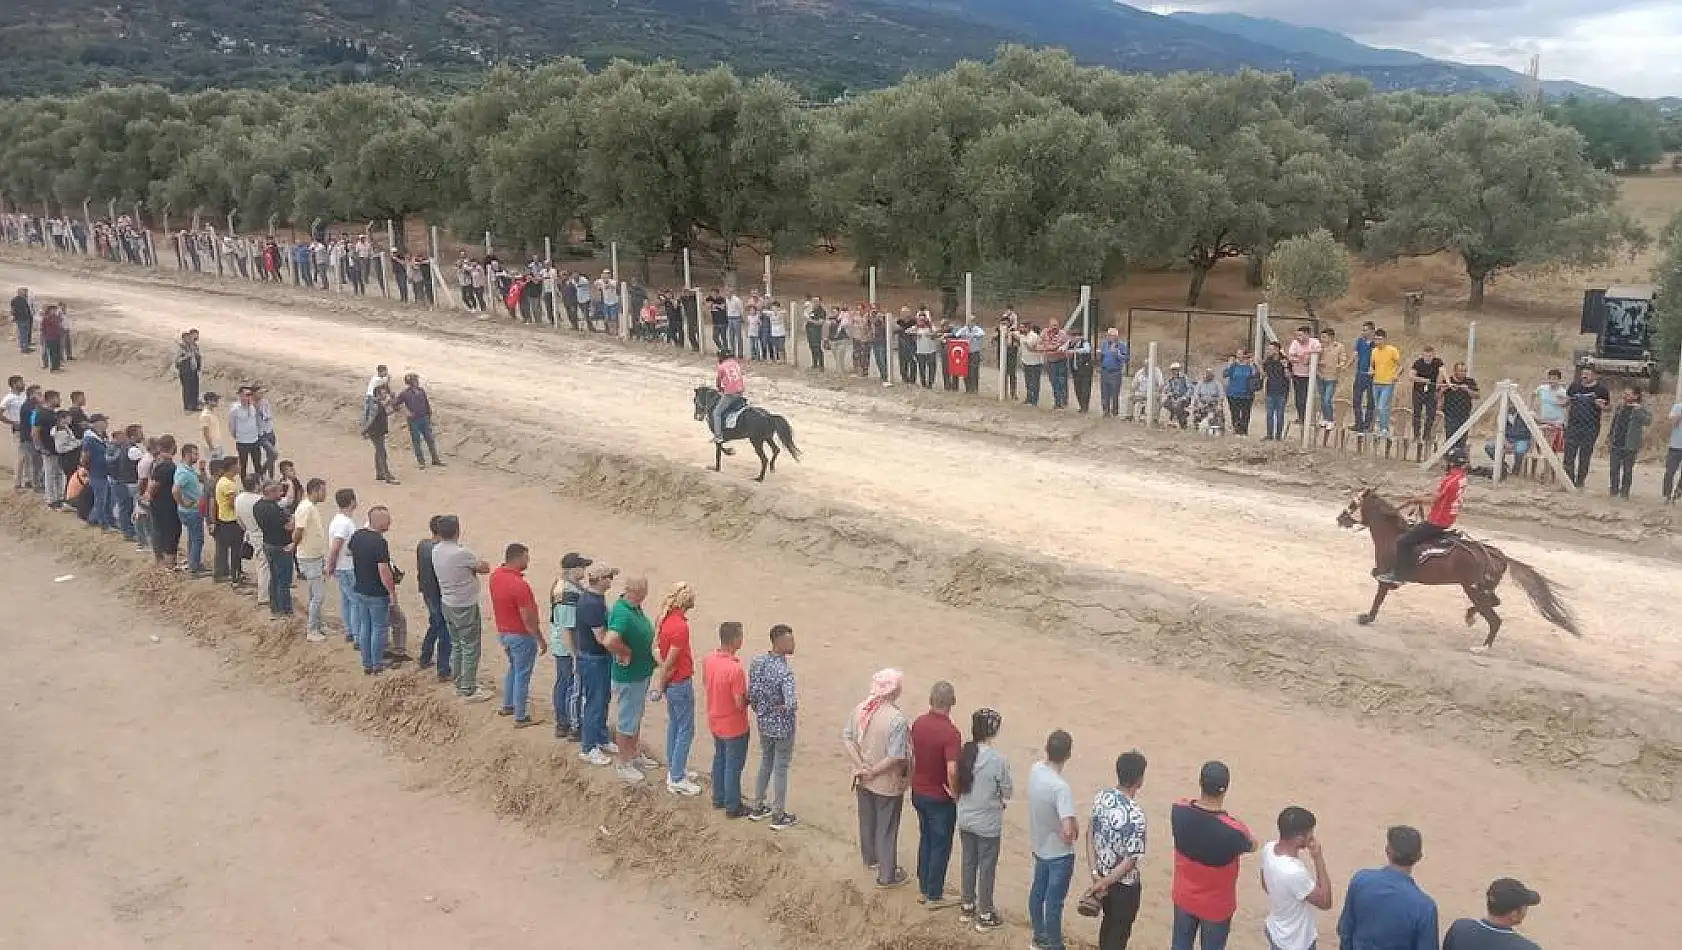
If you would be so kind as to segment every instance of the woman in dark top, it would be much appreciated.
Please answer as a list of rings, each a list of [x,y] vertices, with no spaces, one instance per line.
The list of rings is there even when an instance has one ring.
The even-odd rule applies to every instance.
[[[174,438],[166,435],[159,439],[158,453],[151,470],[147,492],[151,517],[151,527],[154,555],[159,564],[173,568],[176,563],[183,526],[172,494],[177,466],[174,456],[176,445]]]
[[[1262,363],[1266,412],[1266,433],[1263,440],[1281,441],[1284,437],[1286,399],[1292,387],[1287,363],[1278,342],[1270,342],[1267,346],[1266,354]]]

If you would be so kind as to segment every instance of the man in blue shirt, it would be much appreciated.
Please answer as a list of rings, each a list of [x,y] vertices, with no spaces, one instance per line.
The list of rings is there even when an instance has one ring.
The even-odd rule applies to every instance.
[[[1388,830],[1386,852],[1388,863],[1384,868],[1358,870],[1349,883],[1337,929],[1341,950],[1438,950],[1438,917],[1436,904],[1413,879],[1412,870],[1422,856],[1422,837],[1415,828],[1396,825]]]
[[[92,494],[92,504],[87,519],[87,524],[104,529],[113,527],[110,477],[106,436],[107,428],[107,417],[100,413],[94,413],[88,419],[88,427],[83,436],[82,456],[81,463],[87,474],[87,485]]]
[[[1375,326],[1372,321],[1363,323],[1361,332],[1354,342],[1355,360],[1355,377],[1353,395],[1353,407],[1356,431],[1363,432],[1369,431],[1374,405],[1374,396],[1372,366],[1372,356]]]
[[[1120,417],[1120,397],[1130,356],[1128,343],[1120,338],[1119,328],[1111,327],[1100,345],[1099,362],[1102,412],[1105,417]]]

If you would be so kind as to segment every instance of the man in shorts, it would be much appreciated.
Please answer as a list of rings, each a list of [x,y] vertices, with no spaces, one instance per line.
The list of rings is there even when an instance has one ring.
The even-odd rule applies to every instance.
[[[639,751],[638,738],[652,676],[657,665],[654,656],[654,626],[641,608],[649,590],[646,577],[631,577],[626,580],[623,593],[609,613],[603,645],[613,658],[610,674],[611,691],[615,709],[616,774],[627,783],[641,782],[644,778],[642,769],[655,768],[660,764]]]

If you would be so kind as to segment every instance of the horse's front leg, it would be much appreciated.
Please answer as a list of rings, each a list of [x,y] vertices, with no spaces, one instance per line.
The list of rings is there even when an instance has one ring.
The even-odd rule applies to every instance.
[[[1362,625],[1369,625],[1373,623],[1390,589],[1390,585],[1379,583],[1369,612],[1357,616],[1357,622]]]

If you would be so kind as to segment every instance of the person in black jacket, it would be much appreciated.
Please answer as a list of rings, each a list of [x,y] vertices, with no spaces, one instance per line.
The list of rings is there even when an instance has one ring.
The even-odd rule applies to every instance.
[[[27,288],[20,287],[11,302],[11,312],[21,353],[27,354],[33,352],[33,336],[34,314]]]

